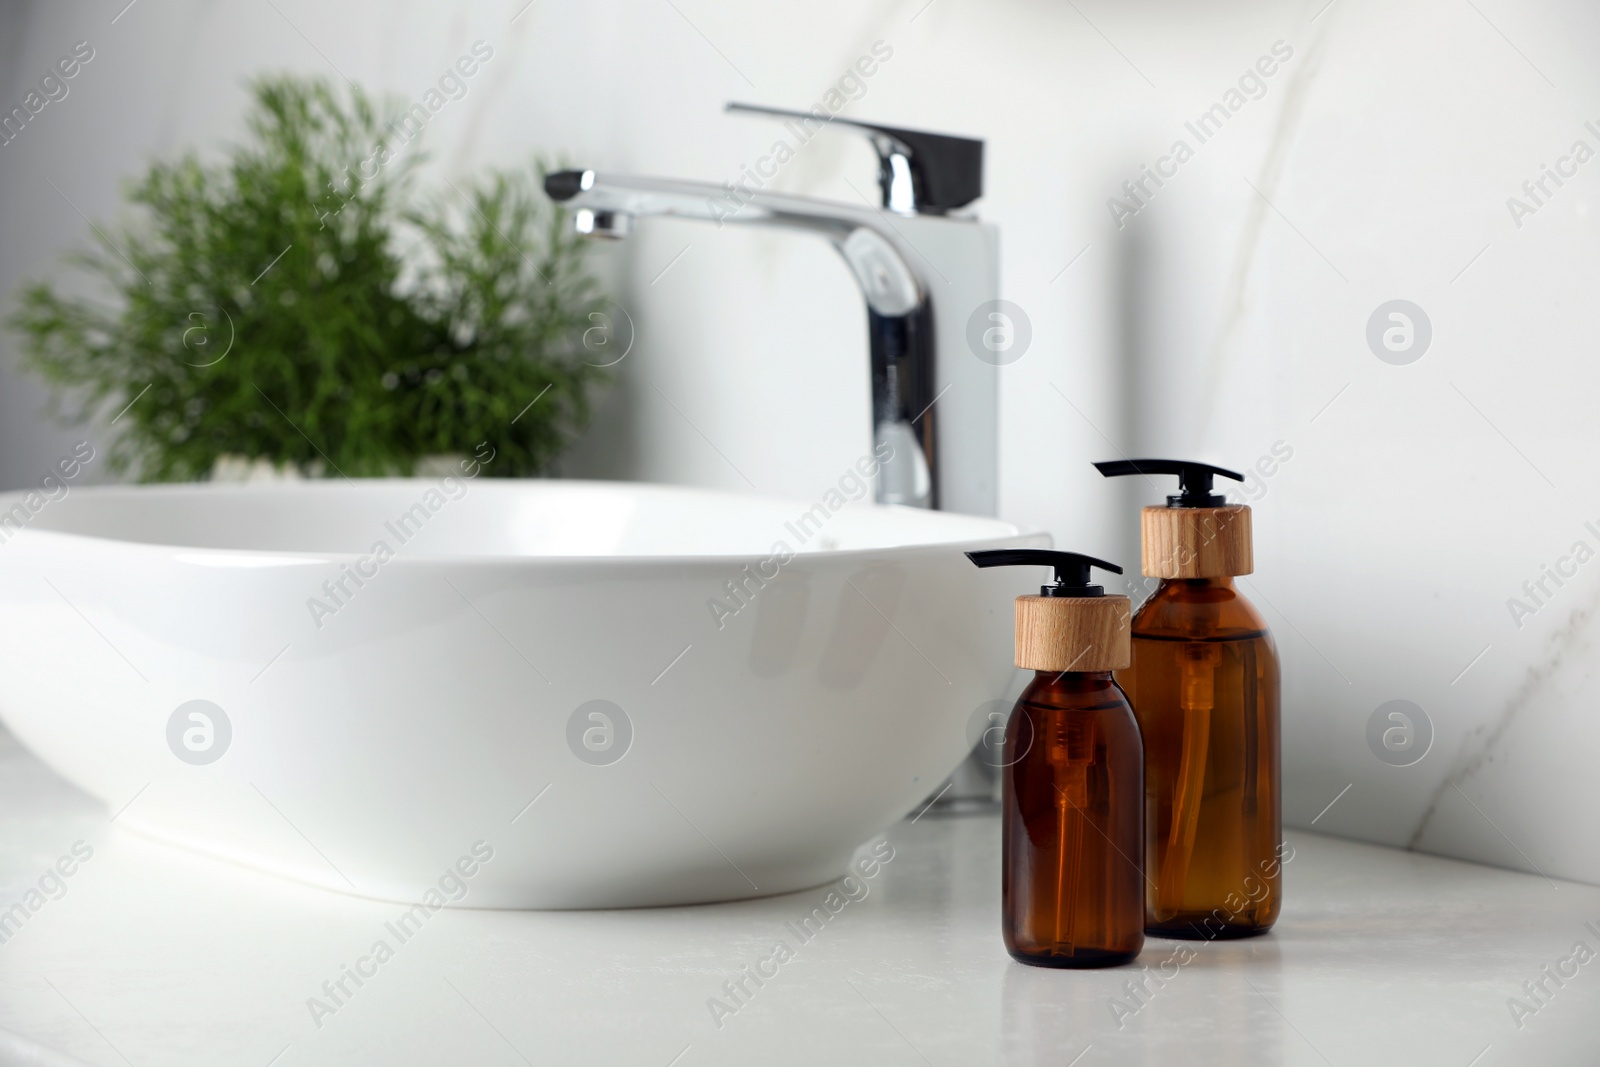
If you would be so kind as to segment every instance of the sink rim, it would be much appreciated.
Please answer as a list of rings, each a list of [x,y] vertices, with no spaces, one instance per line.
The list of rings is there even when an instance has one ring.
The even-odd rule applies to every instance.
[[[0,549],[18,538],[38,542],[87,543],[146,554],[210,557],[217,562],[256,570],[239,557],[272,561],[270,567],[358,560],[367,552],[203,546],[139,540],[107,534],[40,528],[30,523],[0,542]],[[403,486],[438,488],[442,479],[434,477],[347,479],[313,479],[250,483],[196,482],[78,486],[52,503],[59,504],[78,494],[106,497],[170,494],[174,496],[291,493],[358,493]],[[397,555],[384,566],[402,565],[406,569],[440,566],[531,564],[577,565],[678,566],[767,559],[771,550],[687,554],[573,555],[439,552],[423,556]],[[878,510],[937,524],[952,521],[992,524],[994,531],[984,536],[964,536],[944,541],[795,552],[788,566],[805,559],[844,560],[886,553],[940,552],[1043,534],[1047,531],[998,518],[860,501],[848,504],[844,510],[855,512]],[[551,485],[714,498],[726,501],[790,505],[806,509],[818,502],[788,497],[664,483],[577,479],[522,478],[485,480],[496,491]],[[37,488],[0,492],[0,514],[21,500]]]

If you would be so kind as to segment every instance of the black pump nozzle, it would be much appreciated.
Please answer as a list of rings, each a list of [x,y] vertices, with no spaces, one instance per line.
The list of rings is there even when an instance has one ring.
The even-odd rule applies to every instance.
[[[1090,598],[1104,596],[1104,589],[1100,586],[1090,584],[1090,568],[1095,567],[1117,574],[1123,574],[1122,568],[1114,564],[1078,553],[1040,549],[1001,549],[966,553],[969,559],[980,568],[1017,565],[1044,565],[1054,568],[1055,584],[1043,586],[1040,595],[1050,597],[1073,597]]]
[[[1242,482],[1245,476],[1233,471],[1199,462],[1157,459],[1126,460],[1095,462],[1095,467],[1106,477],[1133,475],[1172,474],[1180,478],[1180,493],[1167,496],[1167,506],[1175,508],[1199,508],[1220,507],[1226,505],[1226,498],[1220,494],[1213,493],[1213,476],[1219,476]]]

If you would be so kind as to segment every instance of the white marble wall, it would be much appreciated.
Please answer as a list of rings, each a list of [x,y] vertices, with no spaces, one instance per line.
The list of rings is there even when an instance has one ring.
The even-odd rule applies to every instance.
[[[1002,513],[1052,530],[1059,544],[1133,561],[1141,487],[1102,484],[1087,462],[1121,453],[1192,454],[1241,467],[1290,452],[1250,489],[1258,511],[1258,573],[1247,586],[1273,622],[1285,662],[1285,813],[1292,824],[1600,883],[1600,843],[1585,817],[1600,804],[1594,653],[1600,562],[1586,562],[1517,621],[1506,603],[1581,540],[1600,552],[1594,451],[1595,329],[1586,290],[1600,279],[1591,211],[1600,161],[1587,163],[1518,221],[1505,201],[1582,140],[1600,152],[1600,76],[1591,60],[1600,10],[1573,0],[1250,2],[955,0],[755,6],[707,0],[541,0],[467,4],[226,0],[11,4],[0,17],[0,87],[7,110],[59,54],[88,39],[97,57],[0,157],[0,292],[41,271],[95,219],[115,216],[118,184],[152,156],[229,137],[245,100],[240,79],[266,67],[342,76],[414,99],[477,38],[492,45],[495,59],[428,129],[437,174],[524,162],[535,151],[598,168],[724,179],[767,150],[771,130],[719,112],[730,98],[790,107],[812,103],[877,39],[895,50],[850,114],[985,137],[989,150],[983,215],[1001,224],[1004,296],[1027,309],[1035,339],[1002,383]],[[863,319],[849,277],[822,243],[657,220],[606,254],[639,338],[598,421],[567,463],[568,473],[745,489],[723,452],[765,492],[812,497],[867,445]],[[32,482],[75,438],[39,419],[40,390],[11,372],[15,345],[0,339],[0,487]],[[846,136],[818,137],[773,183],[784,190],[851,199],[872,180],[871,153]],[[1433,724],[1432,748],[1410,767],[1382,762],[1367,743],[1368,718],[1389,700],[1413,701]],[[1419,304],[1433,327],[1428,351],[1408,366],[1381,362],[1365,340],[1369,315],[1394,298]],[[1280,40],[1293,52],[1205,144],[1185,129]],[[1106,201],[1181,138],[1194,156],[1119,229]]]

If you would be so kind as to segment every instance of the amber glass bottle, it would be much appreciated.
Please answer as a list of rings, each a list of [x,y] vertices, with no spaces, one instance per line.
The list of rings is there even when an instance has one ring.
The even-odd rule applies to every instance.
[[[1002,927],[1005,945],[1012,956],[1026,963],[1063,967],[1108,966],[1132,960],[1142,948],[1144,937],[1144,892],[1142,868],[1144,784],[1139,730],[1132,709],[1109,671],[1074,673],[1039,671],[1019,700],[1006,734],[1003,803]]]
[[[1280,837],[1279,676],[1276,652],[1263,620],[1226,577],[1164,580],[1133,620],[1132,664],[1117,677],[1136,709],[1144,740],[1149,827],[1146,931],[1157,936],[1207,939],[1246,936],[1267,930],[1277,919],[1281,904]]]
[[[1142,512],[1142,571],[1163,581],[1132,621],[1132,664],[1116,676],[1134,706],[1144,743],[1147,802],[1146,932],[1158,936],[1206,940],[1256,935],[1272,927],[1281,910],[1281,840],[1279,678],[1278,657],[1262,616],[1234,589],[1233,577],[1253,571],[1252,512],[1212,492],[1213,475],[1242,480],[1242,475],[1206,464],[1165,460],[1126,460],[1095,465],[1107,476],[1179,474],[1182,492]]]
[[[1088,583],[1091,565],[1121,573],[1119,567],[1073,553],[1017,548],[968,554],[979,567],[1046,564],[1055,568],[1056,582],[1016,601],[1016,665],[1036,673],[1013,710],[1006,732],[1002,778],[1002,933],[1007,950],[1020,962],[1051,967],[1102,967],[1131,961],[1144,942],[1144,756],[1134,712],[1111,674],[1129,664],[1130,601]]]

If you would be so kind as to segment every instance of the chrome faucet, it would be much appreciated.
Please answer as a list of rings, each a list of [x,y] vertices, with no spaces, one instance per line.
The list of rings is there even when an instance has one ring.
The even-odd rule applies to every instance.
[[[596,238],[623,238],[638,216],[665,215],[729,224],[777,227],[820,235],[838,250],[855,277],[867,306],[875,446],[892,445],[894,457],[880,468],[875,487],[876,501],[990,516],[997,511],[997,366],[976,354],[987,349],[969,341],[969,321],[980,321],[979,338],[998,293],[998,238],[996,228],[959,212],[982,194],[983,141],[884,126],[831,116],[819,108],[810,114],[730,103],[727,110],[780,118],[801,143],[832,124],[865,133],[878,154],[881,206],[851,204],[761,191],[747,180],[723,185],[572,170],[547,175],[546,194],[574,211],[577,231]]]

